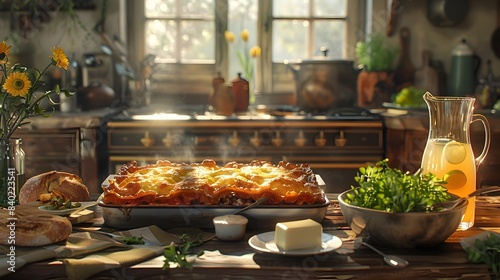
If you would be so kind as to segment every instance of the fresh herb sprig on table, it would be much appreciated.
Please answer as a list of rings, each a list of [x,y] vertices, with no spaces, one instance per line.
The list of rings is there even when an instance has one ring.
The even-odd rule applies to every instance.
[[[346,201],[349,204],[362,207],[390,212],[423,212],[432,210],[432,205],[439,202],[445,201],[450,199],[450,195],[444,186],[446,182],[431,174],[416,175],[403,172],[396,168],[389,168],[387,158],[378,162],[373,166],[361,167],[355,179],[359,185],[358,187],[352,186],[353,191],[347,194]]]
[[[137,245],[135,244],[141,245],[145,244],[145,242],[142,236],[133,236],[129,237],[125,237],[122,242],[127,245]]]
[[[187,234],[180,235],[181,243],[182,244],[178,245],[172,244],[165,248],[164,253],[165,259],[163,267],[164,270],[170,268],[170,262],[177,263],[179,267],[184,268],[193,269],[193,264],[188,261],[187,257],[192,254],[192,248],[201,245],[203,241],[200,234],[195,240],[191,240]],[[204,254],[204,250],[197,253],[197,257],[198,257]]]
[[[496,275],[496,279],[500,279],[500,236],[491,233],[490,232],[484,240],[476,239],[475,241],[475,245],[467,248],[467,259],[474,263],[485,263],[490,270]]]

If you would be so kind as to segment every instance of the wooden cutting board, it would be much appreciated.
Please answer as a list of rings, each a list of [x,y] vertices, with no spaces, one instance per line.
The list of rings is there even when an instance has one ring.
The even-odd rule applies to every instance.
[[[422,61],[423,65],[420,69],[416,70],[414,77],[415,79],[415,88],[424,90],[428,91],[434,95],[440,95],[439,73],[437,69],[433,68],[430,64],[431,58],[432,53],[426,50],[422,52]]]
[[[398,91],[405,87],[413,85],[414,83],[415,68],[413,64],[411,59],[410,48],[410,38],[411,34],[409,29],[407,27],[403,27],[399,32],[400,46],[400,54],[398,62],[396,66],[394,80],[395,85],[397,91]]]
[[[88,221],[94,218],[95,218],[95,212],[89,209],[85,209],[75,214],[71,214],[68,218],[73,225],[74,225]]]

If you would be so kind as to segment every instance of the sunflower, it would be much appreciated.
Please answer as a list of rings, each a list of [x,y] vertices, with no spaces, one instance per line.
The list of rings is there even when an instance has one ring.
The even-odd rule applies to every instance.
[[[1,63],[5,63],[4,59],[9,55],[10,50],[11,46],[7,45],[5,41],[2,41],[0,44],[0,61]]]
[[[21,96],[23,97],[27,95],[31,86],[31,82],[28,77],[24,72],[14,72],[9,74],[3,85],[3,89],[13,96]]]
[[[67,57],[63,49],[58,46],[58,47],[51,48],[53,64],[63,69],[67,70],[68,68],[69,62]]]
[[[14,133],[19,127],[31,123],[25,119],[37,116],[49,117],[53,114],[55,110],[54,106],[58,104],[51,99],[51,94],[63,94],[68,97],[72,95],[67,89],[62,89],[56,84],[53,89],[40,88],[47,85],[43,78],[46,71],[52,66],[56,66],[64,69],[68,69],[68,60],[62,48],[58,47],[51,48],[52,54],[49,62],[42,72],[35,68],[26,67],[16,63],[13,67],[8,67],[9,61],[8,53],[11,47],[4,42],[0,42],[0,141],[5,141],[10,139]],[[2,186],[0,186],[0,194],[2,191]]]

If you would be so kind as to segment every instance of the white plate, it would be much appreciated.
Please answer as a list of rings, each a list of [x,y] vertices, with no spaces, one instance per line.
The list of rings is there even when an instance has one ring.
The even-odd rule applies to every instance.
[[[64,216],[69,215],[75,212],[78,212],[86,208],[91,207],[98,204],[97,203],[96,201],[91,201],[89,202],[80,202],[81,204],[81,206],[77,208],[73,208],[61,210],[49,210],[44,208],[44,206],[39,206],[38,208],[43,211],[50,214]],[[71,202],[74,203],[76,202]]]
[[[274,241],[275,233],[274,231],[264,233],[252,236],[248,241],[249,245],[257,251],[275,254],[294,256],[304,256],[311,255],[320,254],[332,251],[341,247],[342,241],[337,237],[326,233],[322,233],[322,244],[321,248],[301,249],[288,251],[279,249]]]

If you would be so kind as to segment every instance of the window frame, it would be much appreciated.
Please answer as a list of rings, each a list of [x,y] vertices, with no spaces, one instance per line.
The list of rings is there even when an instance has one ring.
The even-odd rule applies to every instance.
[[[156,80],[157,86],[151,90],[157,99],[164,99],[171,95],[208,95],[211,90],[213,78],[218,71],[228,81],[232,80],[228,72],[228,47],[224,37],[224,32],[227,28],[227,15],[228,5],[227,0],[215,0],[216,11],[215,20],[216,27],[215,50],[215,64],[187,64],[175,63],[158,66]],[[262,97],[268,96],[293,93],[295,86],[293,82],[293,73],[282,63],[272,63],[272,22],[272,1],[258,0],[259,15],[257,25],[258,34],[257,43],[262,49],[262,54],[257,60],[255,77],[256,93]],[[130,58],[136,65],[140,65],[140,61],[146,56],[143,43],[145,39],[144,28],[146,19],[144,11],[144,0],[127,1],[127,17],[130,21],[127,27],[127,41],[129,42]],[[356,42],[364,38],[366,22],[365,18],[366,6],[366,0],[347,0],[347,6],[345,43],[346,47],[343,51],[343,59],[354,60],[355,56],[354,47]],[[271,79],[263,77],[272,77]]]

